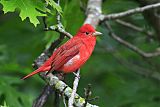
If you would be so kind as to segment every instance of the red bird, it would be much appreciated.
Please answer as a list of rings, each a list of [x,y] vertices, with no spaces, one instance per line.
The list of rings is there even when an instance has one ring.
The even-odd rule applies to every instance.
[[[97,32],[90,24],[86,24],[81,27],[76,35],[64,44],[58,48],[58,49],[54,51],[51,57],[40,67],[36,70],[21,79],[25,79],[40,72],[52,71],[56,70],[57,71],[61,71],[65,73],[68,73],[76,71],[79,68],[86,62],[91,55],[94,49],[96,42],[96,37],[97,35],[101,35],[103,33]]]

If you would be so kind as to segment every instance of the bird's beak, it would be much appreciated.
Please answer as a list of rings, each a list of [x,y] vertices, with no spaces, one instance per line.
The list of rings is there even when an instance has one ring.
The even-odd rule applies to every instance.
[[[102,33],[97,31],[96,30],[93,34],[93,36],[103,35],[102,34]]]

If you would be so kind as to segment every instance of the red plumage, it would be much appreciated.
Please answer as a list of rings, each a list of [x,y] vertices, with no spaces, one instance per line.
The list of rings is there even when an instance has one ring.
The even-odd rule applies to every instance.
[[[86,24],[81,27],[76,35],[64,44],[58,48],[58,49],[54,51],[51,57],[40,67],[36,70],[21,79],[25,79],[31,76],[40,72],[51,71],[55,71],[53,70],[60,71],[61,71],[65,73],[73,72],[75,71],[83,65],[88,59],[92,53],[93,50],[96,43],[96,35],[100,35],[102,33],[95,31],[95,30],[90,24]]]

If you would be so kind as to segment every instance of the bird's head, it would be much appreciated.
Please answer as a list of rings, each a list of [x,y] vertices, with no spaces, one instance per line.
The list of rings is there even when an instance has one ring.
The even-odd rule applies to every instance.
[[[89,37],[91,36],[95,37],[102,34],[101,32],[96,31],[92,25],[88,24],[84,24],[79,30],[77,34],[78,35]]]

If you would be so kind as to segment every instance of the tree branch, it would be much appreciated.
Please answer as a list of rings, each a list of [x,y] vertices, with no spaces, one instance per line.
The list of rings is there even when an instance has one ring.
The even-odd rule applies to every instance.
[[[154,9],[143,12],[143,15],[144,17],[151,26],[152,24],[152,26],[156,32],[156,35],[160,43],[160,29],[159,31],[160,25],[160,16],[159,18],[160,13],[159,15],[160,8],[155,8],[157,9]],[[158,3],[160,2],[159,0],[133,0],[140,4],[141,7],[144,6],[151,4]]]
[[[146,31],[146,30],[142,28],[132,24],[128,22],[123,21],[123,20],[118,19],[114,21],[118,22],[117,23],[129,28],[139,32],[141,32],[147,35],[151,38],[153,38],[153,33],[149,31]]]
[[[130,10],[118,13],[111,14],[107,15],[102,15],[100,16],[100,20],[103,21],[113,19],[117,19],[131,15],[138,13],[140,13],[147,10],[156,8],[160,7],[160,3],[155,3],[157,4],[153,4],[142,7],[139,7],[134,9],[130,9]]]
[[[42,72],[41,75],[41,77],[45,79],[45,81],[49,83],[50,85],[51,86],[52,86],[54,90],[56,90],[60,93],[62,93],[68,100],[70,98],[72,93],[72,89],[62,81],[59,80],[58,77],[57,77],[50,73],[46,76],[44,72]],[[74,105],[77,107],[82,107],[85,102],[85,99],[81,97],[77,94],[75,94]],[[89,104],[88,102],[86,107],[97,107],[99,106]]]
[[[156,71],[153,72],[153,71],[146,68],[141,67],[138,65],[134,63],[134,64],[124,59],[119,57],[119,56],[116,55],[116,52],[112,53],[113,57],[115,57],[119,63],[123,65],[128,69],[136,73],[146,77],[150,77],[156,80],[160,81],[160,73]]]
[[[56,31],[56,32],[64,34],[66,37],[71,38],[73,37],[69,32],[65,31],[65,30],[62,24],[60,22],[59,24],[51,26],[50,26],[47,28],[45,28],[45,31]]]
[[[84,22],[85,25],[86,23],[90,24],[96,28],[97,24],[98,25],[100,21],[99,18],[100,20],[99,16],[100,16],[102,12],[101,8],[102,0],[88,0],[88,3],[86,11],[87,18],[86,19]]]
[[[73,104],[75,97],[78,85],[80,77],[80,69],[78,69],[76,74],[75,79],[73,85],[73,89],[71,94],[71,98],[70,96],[68,103],[68,107],[73,107]]]
[[[147,53],[143,51],[134,45],[133,45],[126,41],[121,38],[114,33],[110,25],[106,22],[105,23],[106,28],[110,31],[109,32],[110,37],[111,37],[118,42],[123,45],[127,47],[137,53],[143,57],[150,58],[151,57],[155,57],[160,55],[160,51],[156,51],[151,53]]]

